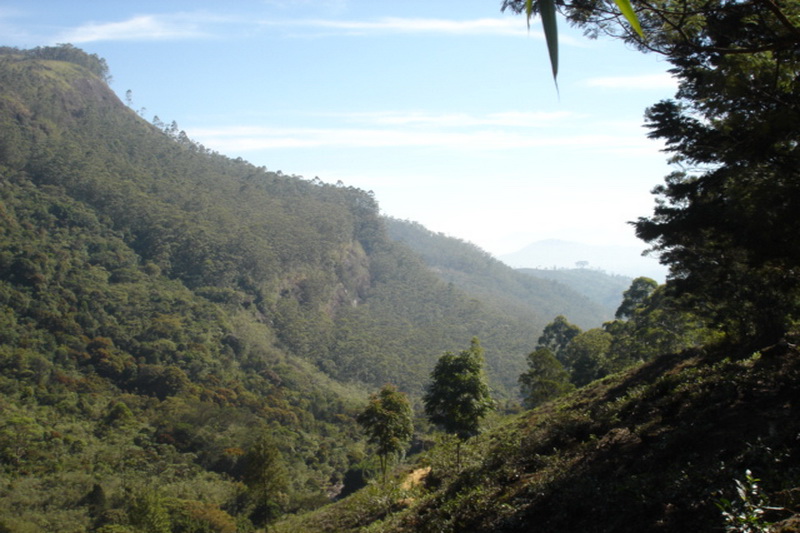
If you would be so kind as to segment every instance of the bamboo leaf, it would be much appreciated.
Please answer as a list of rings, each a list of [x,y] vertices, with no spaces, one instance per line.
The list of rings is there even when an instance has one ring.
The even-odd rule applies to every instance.
[[[525,14],[528,18],[528,29],[531,29],[531,18],[533,15],[533,0],[525,0]]]
[[[629,0],[614,0],[620,11],[639,36],[644,39],[644,35],[637,16]]]
[[[550,58],[551,66],[554,80],[557,80],[558,68],[558,36],[556,15],[555,0],[539,0],[539,8]]]

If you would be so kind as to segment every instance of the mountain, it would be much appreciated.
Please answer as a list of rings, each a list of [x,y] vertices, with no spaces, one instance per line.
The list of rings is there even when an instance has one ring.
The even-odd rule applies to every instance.
[[[262,526],[282,513],[308,510],[330,501],[352,476],[369,469],[369,459],[354,414],[370,392],[391,381],[418,403],[434,363],[443,352],[462,349],[477,335],[485,349],[488,376],[496,397],[513,399],[524,359],[553,312],[569,312],[572,320],[596,323],[595,305],[558,284],[521,277],[493,262],[482,267],[499,278],[478,283],[468,269],[437,272],[414,249],[390,237],[374,196],[358,189],[302,179],[217,154],[192,141],[174,124],[148,123],[121,102],[107,85],[108,67],[102,59],[66,44],[30,50],[0,48],[0,470],[0,531],[166,531],[168,523],[176,531],[230,531]]]
[[[558,269],[579,267],[603,270],[613,274],[627,276],[633,278],[643,276],[650,277],[663,284],[667,271],[655,258],[641,256],[645,247],[625,246],[610,246],[590,245],[574,242],[551,239],[535,242],[516,252],[500,256],[501,261],[515,268]]]
[[[626,276],[609,274],[602,270],[586,268],[567,268],[545,269],[519,268],[518,272],[538,278],[553,280],[567,286],[571,289],[603,307],[609,320],[613,317],[622,300],[622,295],[630,286],[633,279]]]
[[[592,298],[585,292],[573,290],[568,283],[544,276],[531,276],[514,270],[473,244],[429,230],[419,223],[387,218],[386,223],[389,236],[395,240],[406,244],[420,255],[428,266],[444,280],[485,302],[501,309],[515,309],[529,316],[541,329],[557,315],[566,315],[583,328],[597,327],[605,321],[613,317],[613,310],[610,315],[602,303]]]

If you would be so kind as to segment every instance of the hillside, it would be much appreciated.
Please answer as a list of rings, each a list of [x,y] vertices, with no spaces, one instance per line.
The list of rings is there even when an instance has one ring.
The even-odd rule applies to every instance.
[[[584,291],[590,290],[589,285],[606,280],[593,279],[580,286],[583,291],[575,290],[562,280],[537,276],[527,276],[509,267],[474,245],[452,237],[430,231],[418,223],[389,218],[386,221],[389,237],[406,244],[420,255],[426,263],[444,280],[498,309],[514,309],[529,315],[540,329],[558,315],[566,315],[583,328],[597,327],[603,322],[612,318],[614,310],[609,313],[606,307]],[[618,297],[628,286],[629,282],[619,292]]]
[[[278,532],[376,531],[389,532],[550,532],[577,531],[608,532],[767,531],[767,523],[776,525],[768,531],[800,531],[800,450],[796,442],[800,429],[800,353],[794,345],[779,345],[746,354],[722,347],[663,356],[650,363],[607,378],[505,423],[470,442],[467,465],[455,473],[451,451],[436,449],[419,460],[412,471],[419,482],[413,484],[408,470],[398,473],[397,481],[384,488],[374,486],[324,510],[277,525]],[[740,494],[737,481],[746,489]]]
[[[520,268],[516,271],[518,272],[539,278],[552,280],[562,284],[602,306],[610,320],[614,315],[621,302],[624,291],[628,289],[633,279],[625,276],[609,274],[604,271],[587,268],[568,268],[546,269]]]
[[[318,507],[340,491],[349,470],[361,471],[368,456],[353,414],[369,392],[390,381],[417,399],[438,356],[479,336],[485,349],[489,378],[497,397],[514,397],[519,374],[546,318],[528,308],[498,305],[439,278],[412,249],[389,238],[375,198],[366,192],[274,172],[209,151],[186,136],[176,125],[150,124],[122,103],[108,87],[106,62],[69,45],[31,50],[0,49],[0,474],[0,531],[76,531],[102,528],[151,527],[130,521],[168,516],[176,530],[195,519],[229,529],[233,523],[261,526],[279,514]]]

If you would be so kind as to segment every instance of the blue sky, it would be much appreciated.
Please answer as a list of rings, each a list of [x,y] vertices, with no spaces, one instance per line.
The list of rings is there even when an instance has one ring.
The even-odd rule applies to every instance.
[[[647,139],[642,117],[646,106],[673,95],[675,87],[660,57],[638,53],[610,39],[590,40],[561,22],[559,92],[554,85],[538,20],[528,30],[523,17],[500,13],[500,0],[430,1],[337,0],[187,1],[123,1],[4,0],[0,6],[0,45],[28,47],[68,42],[107,59],[113,79],[111,86],[123,100],[130,89],[133,104],[149,120],[175,121],[190,137],[219,152],[274,170],[373,190],[383,212],[471,242],[496,255],[513,252],[534,241],[554,238],[594,244],[630,245],[645,249],[626,222],[651,213],[653,202],[650,191],[670,171],[659,144]]]

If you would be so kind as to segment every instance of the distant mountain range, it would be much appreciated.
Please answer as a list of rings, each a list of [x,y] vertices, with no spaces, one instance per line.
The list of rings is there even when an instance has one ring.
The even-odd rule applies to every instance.
[[[646,257],[641,255],[645,247],[627,246],[609,246],[595,245],[552,239],[532,243],[516,252],[500,256],[499,259],[513,268],[531,268],[542,269],[577,268],[600,269],[608,273],[632,277],[647,276],[660,282],[664,281],[667,271],[666,267],[660,265],[655,257]]]

